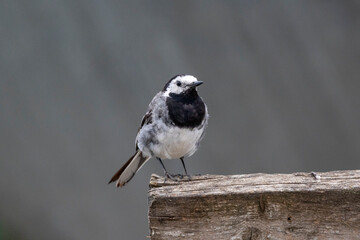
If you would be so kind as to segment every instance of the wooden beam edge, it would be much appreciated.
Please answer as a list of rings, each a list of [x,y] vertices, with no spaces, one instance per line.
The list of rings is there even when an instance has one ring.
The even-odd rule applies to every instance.
[[[314,191],[318,192],[325,191],[360,191],[360,170],[345,170],[341,171],[321,172],[298,172],[290,174],[267,174],[261,173],[237,175],[208,175],[194,176],[190,179],[186,178],[173,181],[157,175],[152,173],[149,185],[149,197],[181,197],[229,194],[230,191],[233,194],[242,194],[274,192],[293,192]]]

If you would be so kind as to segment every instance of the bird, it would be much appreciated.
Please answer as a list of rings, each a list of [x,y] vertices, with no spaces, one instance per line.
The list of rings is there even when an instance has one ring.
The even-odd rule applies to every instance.
[[[189,176],[184,162],[184,158],[189,157],[195,153],[204,135],[208,122],[209,116],[206,104],[198,94],[197,87],[204,83],[192,75],[180,74],[171,78],[165,85],[161,91],[156,94],[150,103],[147,111],[142,120],[136,136],[135,145],[135,154],[116,172],[108,183],[116,182],[116,187],[122,187],[132,179],[137,171],[150,159],[153,157],[159,161],[164,171],[165,179],[177,180],[177,177]],[[163,159],[180,159],[186,175],[180,174],[169,174],[163,163]]]

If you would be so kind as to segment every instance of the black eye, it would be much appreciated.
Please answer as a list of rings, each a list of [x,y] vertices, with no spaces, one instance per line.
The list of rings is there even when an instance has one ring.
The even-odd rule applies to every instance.
[[[176,84],[177,86],[181,86],[181,82],[179,81],[177,81]]]

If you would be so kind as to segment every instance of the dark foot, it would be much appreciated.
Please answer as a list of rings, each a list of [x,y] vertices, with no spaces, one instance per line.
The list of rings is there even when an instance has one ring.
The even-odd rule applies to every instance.
[[[189,180],[191,180],[191,175],[185,174],[172,174],[171,177],[178,179],[176,180],[187,178]]]
[[[312,172],[310,173],[312,177],[316,180],[320,180],[321,179],[320,175],[315,172]]]
[[[177,181],[176,182],[180,180],[181,179],[188,178],[186,179],[191,180],[191,176],[187,174],[183,175],[185,174],[169,174],[168,172],[164,172],[165,179],[164,184],[168,178],[169,179],[173,181]]]
[[[191,180],[191,175],[187,174],[178,174],[179,179],[181,179],[188,178],[186,179]]]
[[[164,177],[164,183],[166,183],[166,180],[169,179],[173,181],[178,181],[179,178],[175,175],[171,174],[167,173],[169,172],[164,171],[164,175],[165,179]]]
[[[195,174],[192,176],[197,177],[205,176],[207,174]]]

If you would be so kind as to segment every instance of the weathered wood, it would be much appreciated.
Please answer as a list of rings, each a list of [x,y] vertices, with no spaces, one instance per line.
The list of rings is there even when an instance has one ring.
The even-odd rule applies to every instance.
[[[185,179],[178,182],[168,180],[164,184],[164,178],[153,174],[150,181],[149,200],[149,215],[150,235],[152,240],[167,239],[185,239],[189,240],[220,239],[302,239],[360,239],[360,170],[352,171],[338,171],[322,173],[265,174],[253,174],[228,176],[212,175],[196,176],[190,181]]]

